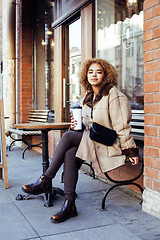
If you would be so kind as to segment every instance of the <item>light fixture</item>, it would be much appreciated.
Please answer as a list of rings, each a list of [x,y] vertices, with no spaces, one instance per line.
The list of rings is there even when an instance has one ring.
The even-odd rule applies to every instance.
[[[126,6],[128,11],[131,12],[135,12],[138,6],[138,0],[126,0]]]
[[[44,46],[47,44],[43,38],[41,41],[41,45]]]
[[[55,45],[53,37],[51,40],[50,38],[50,43],[51,47],[54,47]]]
[[[47,35],[52,35],[52,31],[48,30],[47,29],[47,33],[46,31]]]

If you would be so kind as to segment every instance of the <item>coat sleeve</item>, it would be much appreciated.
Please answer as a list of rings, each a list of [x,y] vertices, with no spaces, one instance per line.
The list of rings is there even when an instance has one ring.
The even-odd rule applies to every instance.
[[[110,91],[109,102],[109,111],[111,124],[113,128],[117,133],[120,143],[122,151],[122,153],[128,157],[131,157],[138,156],[138,149],[137,149],[133,138],[130,133],[131,131],[131,126],[129,125],[130,119],[131,121],[132,114],[128,99],[128,98],[117,89],[115,88],[114,88]]]

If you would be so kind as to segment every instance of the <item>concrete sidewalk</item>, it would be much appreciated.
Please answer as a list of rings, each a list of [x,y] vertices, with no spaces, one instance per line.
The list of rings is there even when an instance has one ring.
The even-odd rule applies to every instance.
[[[104,239],[111,240],[138,240],[143,239],[152,240],[156,240],[160,239],[160,220],[148,215],[141,211],[140,199],[133,197],[119,189],[113,190],[109,195],[106,202],[106,208],[104,211],[100,211],[101,203],[103,195],[103,191],[107,189],[109,185],[94,179],[80,171],[79,181],[77,187],[77,192],[78,196],[76,201],[76,205],[78,210],[78,216],[59,224],[54,224],[50,222],[50,216],[60,210],[64,200],[62,196],[57,195],[54,201],[54,206],[49,208],[43,206],[43,199],[42,195],[33,198],[28,200],[15,200],[18,193],[23,194],[21,190],[22,185],[35,181],[42,174],[41,155],[33,151],[27,151],[23,161],[21,157],[22,151],[18,148],[14,147],[12,151],[8,153],[8,172],[10,189],[4,189],[4,184],[2,180],[0,180],[0,240],[40,240],[94,240],[100,240]],[[53,186],[63,188],[63,184],[60,181],[62,171],[59,172],[53,182]]]

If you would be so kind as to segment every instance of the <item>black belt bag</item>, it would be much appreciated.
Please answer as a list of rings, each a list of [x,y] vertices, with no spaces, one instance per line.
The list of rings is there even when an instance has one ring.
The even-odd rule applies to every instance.
[[[90,132],[90,139],[96,142],[98,142],[107,146],[112,146],[115,141],[116,141],[117,137],[117,133],[113,130],[105,127],[95,122],[94,121],[91,125]],[[91,102],[91,119],[93,119],[93,97],[92,95]]]
[[[93,140],[100,143],[108,146],[112,146],[115,141],[117,137],[117,133],[113,130],[105,127],[95,122],[94,121],[91,125],[90,132],[90,136],[91,140]]]

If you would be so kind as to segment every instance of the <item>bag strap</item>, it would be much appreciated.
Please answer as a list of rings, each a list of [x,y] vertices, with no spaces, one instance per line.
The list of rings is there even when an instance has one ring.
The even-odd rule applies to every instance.
[[[93,103],[94,93],[92,91],[91,96],[91,119],[93,119]]]

